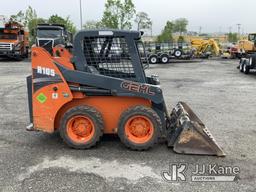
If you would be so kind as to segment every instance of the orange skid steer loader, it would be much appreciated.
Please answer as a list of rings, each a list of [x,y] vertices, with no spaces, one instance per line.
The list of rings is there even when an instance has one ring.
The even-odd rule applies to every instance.
[[[146,77],[144,70],[149,65],[142,62],[139,49],[144,48],[140,40],[142,33],[133,31],[107,30],[96,30],[94,31],[81,31],[76,34],[72,54],[64,48],[54,48],[52,54],[40,47],[32,47],[32,75],[27,78],[30,119],[31,123],[26,129],[31,130],[38,130],[51,133],[59,129],[60,135],[66,144],[73,148],[80,149],[87,149],[93,147],[101,138],[102,134],[117,134],[124,145],[134,150],[147,150],[158,142],[159,138],[165,138],[169,146],[173,148],[177,153],[224,156],[225,155],[208,130],[187,104],[180,101],[169,116],[165,103],[159,81],[156,76]]]

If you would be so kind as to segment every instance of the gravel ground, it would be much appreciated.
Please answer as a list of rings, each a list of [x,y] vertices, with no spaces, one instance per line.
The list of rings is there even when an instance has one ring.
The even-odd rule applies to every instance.
[[[26,132],[25,128],[28,123],[28,115],[25,78],[30,72],[30,62],[0,61],[0,187],[0,191],[6,192],[13,191],[110,191],[199,191],[218,192],[223,191],[246,192],[256,192],[255,176],[256,170],[256,142],[255,138],[256,134],[256,110],[254,99],[256,95],[256,73],[245,75],[239,72],[236,68],[238,61],[220,60],[210,60],[197,63],[173,63],[165,65],[155,65],[150,67],[148,73],[159,74],[166,101],[170,109],[180,100],[187,102],[208,126],[217,141],[224,149],[227,154],[225,158],[202,156],[180,155],[175,153],[163,143],[156,145],[152,150],[140,152],[130,151],[122,145],[117,137],[105,136],[98,146],[89,150],[74,150],[67,147],[62,141],[57,133],[51,135],[39,132]],[[196,164],[216,164],[224,166],[238,166],[240,171],[234,182],[191,182],[191,172]],[[168,170],[171,163],[188,163],[187,182],[167,182],[162,179],[161,174],[163,170]]]

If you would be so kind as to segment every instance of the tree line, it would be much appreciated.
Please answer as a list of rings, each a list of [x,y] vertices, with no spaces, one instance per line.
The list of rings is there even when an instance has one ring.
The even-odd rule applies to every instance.
[[[35,28],[36,28],[38,24],[61,24],[66,26],[68,30],[72,33],[75,33],[77,29],[76,28],[75,24],[71,21],[69,17],[64,18],[56,14],[52,15],[48,18],[47,19],[39,17],[38,16],[35,9],[33,9],[30,5],[25,12],[21,11],[14,15],[11,15],[10,18],[13,21],[21,23],[24,26],[28,28],[29,32],[30,45],[31,44],[33,44],[34,40],[33,32]]]
[[[97,21],[95,20],[87,21],[83,26],[84,29],[124,29],[128,30],[132,29],[132,26],[136,26],[136,30],[152,30],[152,21],[149,16],[146,12],[137,12],[134,4],[132,0],[107,0],[105,4],[105,8],[101,20]],[[53,15],[46,19],[37,16],[36,10],[29,6],[25,12],[19,11],[16,15],[12,15],[11,18],[13,20],[21,23],[29,29],[30,34],[30,38],[33,40],[32,31],[39,23],[62,24],[66,26],[71,33],[76,33],[77,29],[74,23],[70,20],[69,16],[64,18],[56,14]],[[184,35],[187,31],[188,21],[186,18],[177,18],[179,19],[167,21],[165,26],[161,32],[157,37],[157,42],[169,42],[174,41],[173,34],[178,32],[179,36],[178,42],[184,42]],[[235,42],[238,38],[236,33],[228,33],[228,40],[231,42]]]
[[[107,0],[105,4],[105,8],[102,19],[99,21],[90,21],[86,22],[83,26],[84,29],[99,29],[103,28],[120,29],[126,29],[128,30],[132,28],[132,19],[135,18],[134,21],[136,24],[138,30],[146,29],[150,29],[152,25],[152,22],[147,13],[143,12],[136,12],[135,7],[132,0]],[[53,15],[46,19],[37,16],[36,10],[29,6],[26,11],[19,11],[16,15],[11,15],[11,19],[18,22],[22,24],[29,29],[30,33],[39,23],[43,24],[47,23],[52,24],[61,24],[65,25],[70,32],[75,33],[77,29],[74,23],[70,19],[69,17],[64,18],[56,14]]]
[[[86,22],[83,26],[84,29],[100,29],[104,28],[115,29],[125,29],[130,30],[131,28],[132,30],[133,22],[135,22],[137,30],[148,30],[152,28],[152,22],[149,16],[146,12],[138,12],[136,11],[134,3],[130,0],[107,0],[105,4],[105,9],[103,13],[103,15],[100,21],[93,20],[89,21]]]
[[[132,29],[133,24],[135,24],[137,30],[152,30],[152,21],[149,16],[146,12],[137,12],[134,3],[130,0],[106,0],[105,7],[102,18],[99,22],[95,20],[87,21],[83,26],[84,29],[101,29],[105,28],[110,29],[124,29],[128,30]],[[69,17],[64,18],[56,14],[53,15],[46,19],[37,16],[36,10],[29,6],[25,12],[20,11],[16,14],[11,16],[11,19],[20,23],[27,27],[30,33],[30,39],[33,39],[32,32],[40,22],[41,25],[47,23],[52,24],[61,24],[65,25],[70,32],[75,33],[77,29],[74,23],[70,19]],[[187,28],[188,22],[186,19],[181,18],[174,21],[168,21],[161,34],[157,38],[159,42],[166,41],[173,41],[172,35],[174,32],[178,32],[181,34],[187,31],[186,26]]]
[[[132,23],[134,20],[137,30],[152,30],[152,21],[149,16],[146,12],[136,12],[135,6],[131,0],[107,0],[106,5],[105,3],[105,8],[102,19],[99,21],[94,21],[96,20],[89,21],[84,25],[84,29],[99,29],[103,28],[122,29],[132,29]],[[173,41],[173,33],[177,32],[180,34],[179,41],[184,41],[183,33],[187,32],[188,20],[184,18],[180,18],[173,21],[168,21],[165,26],[161,33],[157,38],[157,41],[164,42]]]

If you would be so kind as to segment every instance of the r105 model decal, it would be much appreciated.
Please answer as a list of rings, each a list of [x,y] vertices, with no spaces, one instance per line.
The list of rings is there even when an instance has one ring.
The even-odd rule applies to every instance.
[[[152,96],[156,94],[156,93],[151,90],[150,91],[150,86],[146,85],[144,85],[137,83],[126,81],[125,81],[121,83],[121,88],[134,92],[142,93],[150,95],[152,95]]]
[[[33,69],[32,81],[33,83],[33,90],[36,91],[46,86],[53,84],[55,84],[63,82],[62,78],[61,77],[58,73],[56,73],[54,69],[38,66],[37,68]]]
[[[40,74],[46,75],[50,76],[55,77],[55,70],[53,69],[43,67],[39,66],[37,66],[37,73]]]

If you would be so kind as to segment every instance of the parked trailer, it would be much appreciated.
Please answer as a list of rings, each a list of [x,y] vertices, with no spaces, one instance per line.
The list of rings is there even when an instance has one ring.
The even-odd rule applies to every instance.
[[[183,43],[179,44],[175,43],[145,43],[146,53],[147,51],[147,57],[150,64],[163,63],[163,64],[170,63],[168,62],[172,59],[191,59],[193,56],[193,52],[190,48],[188,44]]]

